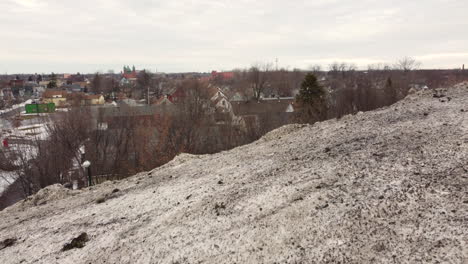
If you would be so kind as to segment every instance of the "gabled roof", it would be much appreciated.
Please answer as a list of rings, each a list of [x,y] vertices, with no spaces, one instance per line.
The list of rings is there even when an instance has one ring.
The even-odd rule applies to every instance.
[[[62,90],[55,90],[47,89],[42,95],[43,98],[53,98],[59,96],[63,97],[64,99],[67,95],[67,92]]]
[[[103,96],[99,94],[95,95],[86,95],[85,99],[88,100],[99,99]]]
[[[231,103],[233,110],[234,114],[237,116],[254,115],[268,113],[274,114],[275,113],[282,113],[291,111],[290,105],[294,106],[294,99],[287,98],[289,99],[279,99],[263,100],[257,101],[253,100],[241,102],[233,102]]]
[[[173,104],[174,103],[171,96],[164,96],[160,98],[155,102],[155,105],[169,104]]]
[[[211,77],[212,79],[217,78],[221,78],[223,80],[229,80],[233,78],[234,78],[234,72],[222,72],[212,71]]]
[[[127,79],[136,79],[138,75],[139,74],[135,71],[132,72],[127,73],[123,73],[122,76]]]

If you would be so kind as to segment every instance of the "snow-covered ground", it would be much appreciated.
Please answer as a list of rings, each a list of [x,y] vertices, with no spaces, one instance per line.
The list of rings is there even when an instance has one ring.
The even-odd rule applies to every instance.
[[[448,89],[446,98],[434,98],[430,90],[414,94],[390,107],[312,125],[289,125],[273,131],[254,143],[212,155],[180,155],[164,166],[119,182],[110,182],[79,191],[70,191],[58,185],[51,186],[0,213],[0,241],[15,241],[0,251],[0,263],[278,263],[466,263],[468,256],[468,184],[468,85]],[[84,232],[90,237],[83,248],[61,251],[64,245]]]
[[[1,170],[0,171],[0,196],[4,190],[11,184],[13,183],[16,177],[15,173],[13,172],[9,172]]]
[[[47,117],[39,117],[37,118],[22,120],[20,126],[16,128],[12,126],[8,120],[2,119],[0,117],[0,148],[4,148],[3,143],[3,139],[8,139],[10,151],[21,152],[24,158],[31,159],[37,155],[37,150],[33,143],[39,140],[45,140],[49,136],[47,128],[48,122],[50,122]],[[0,171],[0,194],[14,181],[14,177],[11,176],[16,174],[11,172]]]
[[[37,147],[33,145],[25,144],[13,144],[9,146],[8,150],[16,153],[20,153],[21,157],[16,160],[12,163],[17,166],[22,166],[21,160],[30,160],[36,157],[38,152]],[[13,171],[6,171],[0,170],[0,194],[11,184],[14,182],[19,172]]]
[[[35,124],[31,125],[21,126],[20,127],[11,129],[11,132],[5,134],[4,136],[10,138],[19,138],[29,140],[45,140],[48,136],[47,124],[43,123],[44,124]]]
[[[26,104],[30,104],[34,101],[30,99],[22,103],[13,105],[12,107],[0,110],[0,115],[3,114],[7,113],[11,111],[16,110],[20,108],[23,108],[24,109]]]

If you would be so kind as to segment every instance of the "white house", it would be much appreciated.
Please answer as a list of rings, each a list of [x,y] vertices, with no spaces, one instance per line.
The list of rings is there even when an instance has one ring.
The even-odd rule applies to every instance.
[[[232,106],[227,97],[222,91],[220,88],[216,88],[216,92],[215,90],[211,98],[211,100],[217,109],[219,109],[223,112],[231,112],[232,110]]]

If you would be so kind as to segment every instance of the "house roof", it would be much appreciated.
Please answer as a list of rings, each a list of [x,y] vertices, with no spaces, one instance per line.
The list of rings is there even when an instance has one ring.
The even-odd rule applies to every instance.
[[[212,71],[211,77],[212,79],[216,78],[220,78],[224,80],[228,80],[234,78],[234,72],[222,72]]]
[[[167,105],[158,106],[154,105],[145,105],[141,106],[124,106],[109,108],[100,108],[99,111],[101,117],[103,118],[128,116],[132,117],[139,116],[151,116],[157,114],[174,112],[177,108],[175,106]]]
[[[66,97],[67,96],[67,92],[62,90],[54,90],[48,89],[42,94],[43,98],[54,98],[52,97],[57,96]]]
[[[165,104],[172,104],[174,103],[172,97],[170,96],[162,96],[164,97],[159,98],[154,104],[158,105]]]
[[[127,79],[136,79],[138,75],[139,74],[135,71],[132,72],[124,73],[123,72],[122,76]]]
[[[231,103],[233,110],[234,114],[237,116],[254,115],[268,113],[282,113],[287,111],[289,105],[294,105],[294,99],[288,99],[276,99],[255,101],[253,100],[241,102],[233,102]]]
[[[99,99],[103,96],[99,94],[97,95],[86,95],[86,100],[88,100]]]
[[[75,75],[64,76],[64,79],[65,77],[68,81],[75,82],[84,82],[85,80],[85,76],[80,74],[73,74]]]

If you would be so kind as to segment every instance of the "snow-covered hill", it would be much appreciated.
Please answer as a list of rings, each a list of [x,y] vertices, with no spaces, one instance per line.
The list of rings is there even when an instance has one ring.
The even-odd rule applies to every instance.
[[[430,91],[413,94],[391,107],[310,125],[289,125],[271,132],[257,142],[218,154],[197,156],[184,154],[162,167],[119,182],[110,182],[81,191],[70,191],[58,186],[48,187],[32,197],[0,212],[0,263],[325,263],[462,263],[468,259],[468,89],[466,84],[448,89],[445,97],[435,98]],[[88,239],[72,245],[70,250],[62,251],[64,245],[85,232]]]

